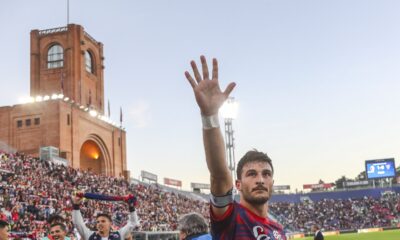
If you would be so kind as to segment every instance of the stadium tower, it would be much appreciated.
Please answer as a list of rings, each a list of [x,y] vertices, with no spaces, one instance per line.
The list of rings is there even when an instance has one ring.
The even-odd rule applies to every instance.
[[[126,166],[126,133],[121,127],[109,120],[109,113],[104,117],[104,67],[103,44],[97,41],[86,32],[82,26],[74,24],[67,24],[69,26],[51,29],[31,31],[30,76],[30,97],[26,104],[0,107],[0,143],[8,148],[29,154],[39,156],[41,148],[51,146],[57,151],[56,156],[50,156],[49,160],[66,164],[84,170],[90,169],[94,172],[112,176],[129,176]]]

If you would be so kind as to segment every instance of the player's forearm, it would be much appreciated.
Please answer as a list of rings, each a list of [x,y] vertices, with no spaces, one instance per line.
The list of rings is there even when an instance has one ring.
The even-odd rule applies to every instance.
[[[204,145],[207,164],[208,168],[210,172],[211,188],[212,193],[217,196],[226,194],[233,186],[231,175],[226,162],[225,146],[222,134],[220,128],[213,128],[209,129],[203,130],[203,139]]]

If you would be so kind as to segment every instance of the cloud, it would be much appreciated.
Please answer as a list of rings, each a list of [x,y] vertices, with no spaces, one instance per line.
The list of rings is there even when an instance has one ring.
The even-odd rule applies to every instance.
[[[151,120],[151,116],[149,103],[146,102],[142,100],[138,102],[133,104],[129,107],[127,116],[127,120],[133,122],[133,126],[136,128],[144,128],[148,126]]]

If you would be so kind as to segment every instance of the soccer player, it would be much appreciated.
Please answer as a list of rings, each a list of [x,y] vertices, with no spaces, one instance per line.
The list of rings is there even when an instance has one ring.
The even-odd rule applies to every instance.
[[[194,75],[194,79],[189,72],[185,72],[186,77],[193,89],[196,101],[200,109],[203,127],[203,140],[205,151],[207,165],[210,172],[211,192],[211,232],[214,239],[256,239],[285,240],[286,238],[281,226],[268,218],[268,207],[267,203],[271,196],[273,183],[274,169],[270,158],[264,153],[254,150],[247,152],[239,162],[237,169],[237,180],[235,184],[240,194],[240,202],[238,203],[233,200],[233,183],[231,175],[226,163],[225,148],[224,142],[220,128],[218,115],[219,109],[235,87],[235,83],[230,83],[222,93],[218,80],[218,67],[217,60],[213,58],[213,66],[211,78],[205,57],[201,55],[202,75],[195,62],[191,60],[191,65]]]

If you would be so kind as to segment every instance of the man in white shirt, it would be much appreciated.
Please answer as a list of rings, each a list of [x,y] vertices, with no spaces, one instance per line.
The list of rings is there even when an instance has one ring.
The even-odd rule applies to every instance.
[[[97,231],[91,231],[85,224],[79,208],[83,198],[76,196],[72,196],[73,207],[72,218],[74,224],[83,240],[123,240],[128,237],[131,232],[135,227],[139,225],[138,217],[133,204],[130,204],[129,209],[130,213],[128,222],[122,228],[117,231],[112,231],[111,227],[112,223],[111,217],[107,214],[103,213],[96,216],[96,225]]]

